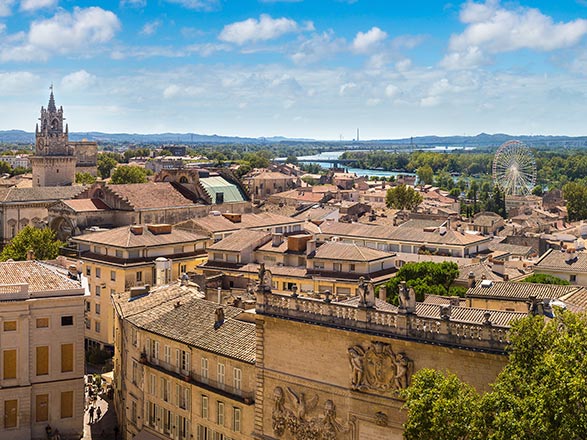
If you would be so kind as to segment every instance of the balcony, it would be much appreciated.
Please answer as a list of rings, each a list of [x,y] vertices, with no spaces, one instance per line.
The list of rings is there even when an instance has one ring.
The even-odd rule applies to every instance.
[[[149,356],[141,354],[140,362],[153,369],[164,373],[168,375],[184,381],[192,385],[237,401],[247,405],[254,405],[254,391],[247,391],[242,389],[238,389],[232,386],[218,382],[209,378],[203,377],[193,372],[180,371],[176,366],[169,364],[158,359],[154,359]]]

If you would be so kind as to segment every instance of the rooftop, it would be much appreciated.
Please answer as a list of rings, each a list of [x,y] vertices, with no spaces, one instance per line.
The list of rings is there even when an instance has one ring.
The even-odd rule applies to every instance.
[[[84,186],[58,186],[60,187],[55,187],[7,188],[0,188],[0,202],[33,202],[54,201],[66,199],[71,199],[86,189]]]
[[[151,209],[176,207],[194,205],[192,201],[186,198],[182,195],[168,182],[149,182],[147,183],[108,185],[107,188],[119,197],[127,201],[134,209]]]
[[[77,294],[83,295],[84,291],[79,281],[72,280],[58,271],[43,263],[36,261],[8,261],[6,262],[0,262],[0,285],[2,288],[0,291],[0,298],[5,298],[8,291],[13,291],[8,286],[23,285],[28,285],[28,292],[34,296],[35,293],[49,293],[54,296]]]
[[[366,262],[393,257],[394,254],[353,244],[337,242],[327,242],[317,248],[314,257],[316,259],[329,259],[350,261],[357,262]]]
[[[256,339],[255,324],[241,321],[235,318],[242,313],[241,309],[223,305],[225,319],[221,326],[215,326],[218,304],[202,299],[202,295],[195,286],[182,286],[177,284],[154,288],[149,294],[130,300],[130,293],[126,293],[115,296],[113,300],[118,314],[132,324],[146,331],[174,340],[181,342],[193,347],[251,364],[255,363]]]
[[[241,251],[256,244],[260,241],[268,240],[271,236],[269,233],[263,231],[247,230],[239,230],[227,237],[208,247],[208,251]]]
[[[587,272],[587,254],[582,252],[575,252],[573,256],[564,251],[552,249],[546,252],[534,266],[536,271],[540,272],[541,269],[557,271],[567,271],[575,273],[582,273]]]
[[[163,233],[155,234],[149,229],[149,225],[140,225],[136,226],[125,226],[109,230],[89,233],[74,237],[70,241],[77,243],[97,244],[125,248],[149,247],[169,245],[184,243],[192,243],[197,241],[206,240],[206,236],[178,229],[172,228],[170,233]],[[133,228],[142,228],[142,233],[136,234],[132,232]]]
[[[477,283],[476,287],[467,289],[466,297],[475,297],[501,299],[523,300],[527,300],[532,296],[536,296],[537,299],[557,299],[585,288],[578,286],[548,285],[544,284],[517,282],[492,282],[490,286],[488,282],[486,287],[482,286],[481,283]]]

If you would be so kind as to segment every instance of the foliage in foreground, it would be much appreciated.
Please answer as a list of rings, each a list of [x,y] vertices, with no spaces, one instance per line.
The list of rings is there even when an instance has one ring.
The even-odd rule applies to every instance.
[[[511,331],[511,345],[509,349],[509,362],[491,386],[492,390],[484,394],[479,393],[453,375],[426,369],[420,370],[413,378],[412,384],[405,392],[408,419],[405,425],[405,436],[407,440],[426,439],[501,440],[570,440],[587,438],[587,331],[587,316],[560,311],[557,318],[547,321],[541,316],[527,317],[515,323]]]
[[[48,260],[56,258],[59,252],[59,248],[65,244],[56,239],[55,232],[47,227],[40,229],[28,225],[19,232],[4,248],[0,254],[0,261],[5,261],[9,259],[17,260],[26,260],[28,251],[32,249],[36,260]]]

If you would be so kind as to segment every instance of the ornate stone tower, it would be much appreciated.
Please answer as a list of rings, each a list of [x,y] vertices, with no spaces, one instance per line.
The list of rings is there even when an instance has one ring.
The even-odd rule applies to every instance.
[[[52,85],[47,109],[41,107],[41,125],[37,124],[36,129],[36,137],[35,154],[31,159],[34,187],[45,186],[65,186],[72,185],[75,180],[76,159],[73,149],[68,143],[68,126],[64,125],[63,108],[56,109]]]

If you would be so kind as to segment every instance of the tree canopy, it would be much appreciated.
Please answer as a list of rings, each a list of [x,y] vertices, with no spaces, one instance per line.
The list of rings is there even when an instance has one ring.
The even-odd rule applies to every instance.
[[[116,168],[112,174],[111,179],[112,184],[143,183],[147,182],[147,172],[144,168],[137,166],[131,165],[129,166],[120,166]]]
[[[388,281],[386,285],[390,301],[394,304],[398,304],[398,290],[401,282],[405,280],[407,287],[413,288],[416,294],[417,301],[423,301],[426,294],[449,295],[464,295],[466,289],[452,287],[453,282],[459,276],[459,269],[457,263],[445,261],[441,263],[428,262],[408,263],[404,264],[393,278]]]
[[[567,203],[568,219],[571,221],[581,220],[587,218],[587,188],[585,185],[575,182],[571,182],[563,185],[563,195]]]
[[[81,184],[91,184],[96,182],[96,177],[95,177],[91,174],[87,172],[81,172],[75,174],[75,182]]]
[[[55,232],[48,227],[41,229],[28,225],[24,228],[14,237],[10,241],[4,248],[0,254],[0,260],[5,261],[9,259],[18,260],[26,260],[28,251],[32,249],[36,260],[49,260],[58,257],[59,248],[65,244],[56,239]]]
[[[535,273],[520,281],[522,282],[543,284],[562,285],[569,285],[570,282],[549,274],[543,274]]]
[[[97,158],[97,169],[99,174],[101,178],[106,178],[110,177],[111,171],[116,167],[119,162],[117,159],[117,156],[121,156],[114,153],[100,153]]]
[[[388,189],[386,195],[386,205],[391,208],[403,210],[413,210],[422,202],[423,198],[421,194],[416,191],[411,187],[402,184]]]
[[[411,386],[405,392],[408,419],[405,425],[405,439],[522,440],[587,439],[587,358],[587,319],[585,315],[559,311],[556,318],[546,321],[543,316],[530,316],[513,323],[510,336],[511,344],[508,349],[509,362],[492,385],[490,393],[480,394],[451,374],[424,369],[414,375]]]

